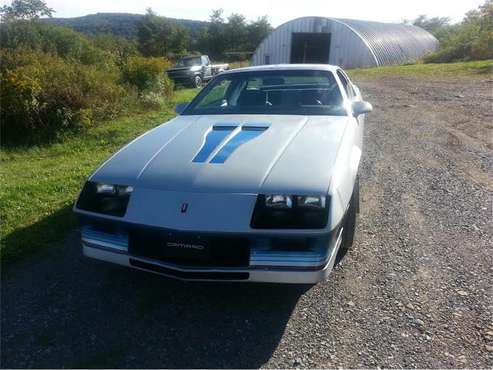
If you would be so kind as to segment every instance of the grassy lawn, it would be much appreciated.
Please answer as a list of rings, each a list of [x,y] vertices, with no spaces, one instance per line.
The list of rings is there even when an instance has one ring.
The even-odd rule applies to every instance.
[[[2,262],[10,261],[60,240],[70,230],[75,226],[75,219],[72,213],[71,207],[85,179],[103,161],[123,145],[144,132],[174,116],[174,105],[179,102],[189,101],[197,93],[195,89],[176,90],[174,100],[162,111],[141,112],[101,124],[82,133],[70,135],[58,143],[38,147],[7,149],[0,150],[0,204],[1,226],[0,231]]]
[[[420,77],[432,79],[462,78],[473,77],[489,77],[493,76],[493,60],[486,60],[482,61],[478,61],[454,63],[434,64],[420,64],[408,65],[390,66],[374,68],[348,70],[349,75],[353,78],[360,78],[358,77],[369,78],[396,77]]]

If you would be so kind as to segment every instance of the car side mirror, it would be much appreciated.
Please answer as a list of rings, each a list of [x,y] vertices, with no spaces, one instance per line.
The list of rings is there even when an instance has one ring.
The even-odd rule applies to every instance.
[[[356,117],[360,116],[359,115],[368,113],[372,111],[373,109],[372,105],[368,102],[364,101],[355,101],[352,103],[352,107],[353,115]]]
[[[190,102],[186,102],[184,103],[180,103],[176,104],[175,108],[175,112],[178,114],[180,114],[185,110],[189,103]]]

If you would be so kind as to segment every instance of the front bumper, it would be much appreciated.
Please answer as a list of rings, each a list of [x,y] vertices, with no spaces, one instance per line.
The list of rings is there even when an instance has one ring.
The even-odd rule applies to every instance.
[[[181,266],[168,262],[129,254],[127,242],[124,236],[118,235],[111,236],[99,234],[87,229],[82,228],[82,237],[83,254],[88,257],[158,274],[177,279],[191,281],[225,281],[306,284],[314,284],[326,279],[334,266],[336,256],[341,243],[342,229],[338,229],[336,235],[330,238],[326,253],[323,257],[308,253],[298,252],[291,253],[287,252],[275,253],[252,249],[250,256],[250,262],[248,267],[199,267]]]

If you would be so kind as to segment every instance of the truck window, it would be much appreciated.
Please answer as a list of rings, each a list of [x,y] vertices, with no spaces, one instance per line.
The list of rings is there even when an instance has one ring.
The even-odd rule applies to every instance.
[[[176,64],[177,67],[189,67],[199,65],[201,65],[201,58],[199,57],[185,57],[179,59]]]

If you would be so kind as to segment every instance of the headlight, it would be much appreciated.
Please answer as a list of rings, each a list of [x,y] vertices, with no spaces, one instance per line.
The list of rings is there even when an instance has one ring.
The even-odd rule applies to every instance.
[[[327,225],[328,219],[328,198],[324,195],[290,195],[271,194],[267,195],[258,195],[251,222],[251,227],[261,229],[316,229],[323,228]]]
[[[297,199],[297,203],[298,207],[305,208],[320,209],[325,208],[326,200],[326,196],[298,196]]]
[[[115,194],[116,192],[116,187],[115,185],[103,184],[97,184],[96,187],[96,192],[99,194]]]
[[[92,212],[105,214],[113,216],[122,217],[125,215],[130,196],[133,190],[133,187],[125,185],[116,185],[87,181],[82,190],[76,205],[79,209]]]
[[[282,208],[292,208],[293,204],[292,198],[291,196],[281,195],[266,195],[265,198],[265,203],[266,207],[277,208],[281,209]]]

